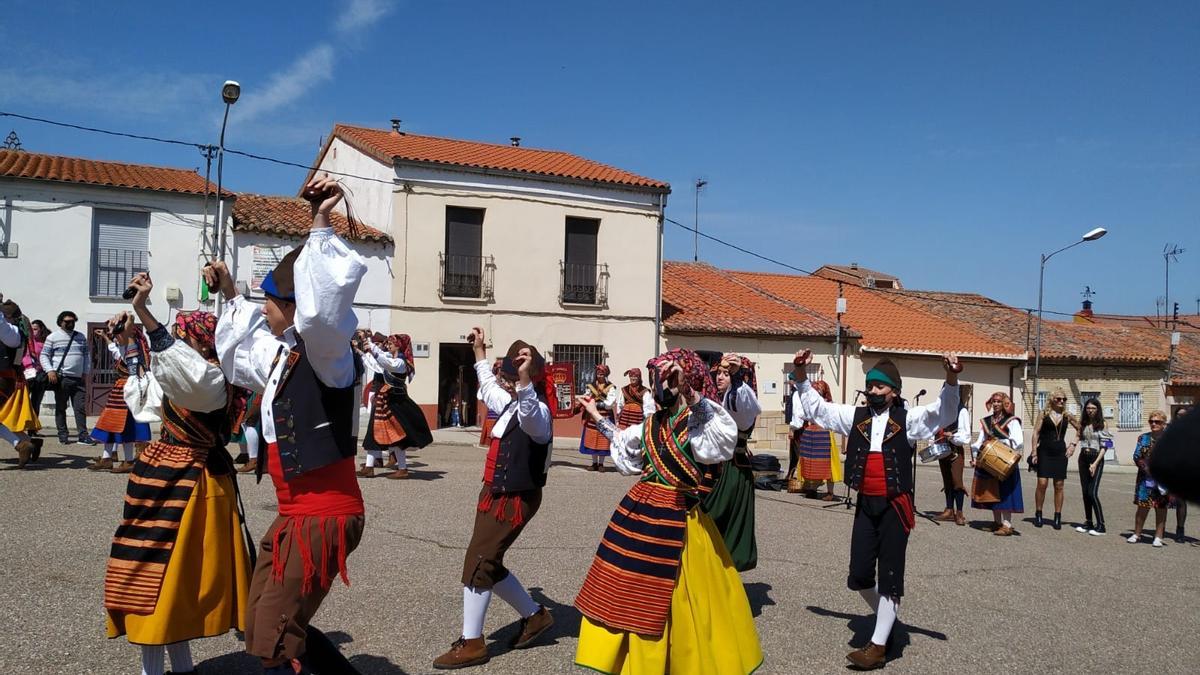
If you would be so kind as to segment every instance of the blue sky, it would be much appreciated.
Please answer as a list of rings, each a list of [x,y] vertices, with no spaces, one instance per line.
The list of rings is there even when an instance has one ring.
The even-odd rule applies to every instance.
[[[1074,311],[1087,284],[1100,311],[1153,313],[1163,290],[1163,245],[1172,241],[1188,250],[1172,268],[1172,300],[1195,313],[1200,282],[1200,2],[967,3],[949,2],[706,3],[418,2],[357,0],[337,3],[233,2],[183,3],[8,0],[0,28],[0,110],[203,142],[215,142],[220,120],[219,85],[228,77],[244,85],[227,134],[227,146],[306,163],[335,121],[384,127],[397,116],[411,132],[499,142],[518,134],[527,146],[563,149],[672,183],[669,217],[691,225],[695,179],[710,181],[700,200],[700,229],[806,269],[853,261],[901,276],[907,287],[980,292],[1020,307],[1037,304],[1038,255],[1069,243],[1095,225],[1109,228],[1109,236],[1059,255],[1046,268],[1046,309]],[[28,150],[186,167],[202,165],[197,151],[104,137],[2,118],[0,134],[16,129]],[[293,194],[304,173],[234,157],[226,161],[225,183],[235,190]],[[723,267],[768,270],[780,268],[704,241],[700,258]],[[668,224],[667,258],[691,259],[691,234]]]

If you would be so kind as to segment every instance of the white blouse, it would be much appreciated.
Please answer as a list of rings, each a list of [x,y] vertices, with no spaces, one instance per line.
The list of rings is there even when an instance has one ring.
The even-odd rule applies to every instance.
[[[227,402],[227,388],[224,374],[219,366],[210,362],[183,341],[177,339],[165,350],[154,353],[151,363],[151,371],[163,394],[175,406],[198,412],[209,412],[224,408]],[[145,408],[162,419],[161,402],[147,398]]]
[[[1010,437],[1002,441],[1015,451],[1020,452],[1023,446],[1023,433],[1022,426],[1019,419],[1012,417],[1006,425],[1006,429]],[[975,441],[971,446],[973,456],[977,456],[984,442],[988,437],[983,426],[984,422],[981,421],[981,427],[978,433]]]
[[[911,443],[934,438],[937,430],[953,423],[959,400],[959,387],[943,385],[939,397],[928,404],[907,409],[906,420],[906,438]],[[800,415],[825,429],[848,437],[853,429],[856,405],[829,403],[813,388],[810,381],[806,379],[797,384]],[[886,410],[871,417],[870,452],[881,452],[890,412]]]
[[[643,393],[642,397],[643,419],[647,419],[653,415],[657,408],[651,391],[647,388]],[[624,395],[619,390],[615,406],[615,414],[619,417],[624,406]]]
[[[693,458],[700,464],[717,464],[732,459],[737,441],[737,424],[723,406],[717,405],[708,399],[701,399],[688,419],[688,437]],[[610,453],[616,467],[623,475],[633,475],[641,473],[645,458],[642,437],[645,422],[617,432],[612,439]]]
[[[752,427],[761,413],[761,405],[753,389],[747,384],[742,383],[734,392],[727,391],[723,398],[723,406],[729,413],[734,420],[739,431],[746,431]],[[731,406],[736,401],[736,412]]]
[[[491,411],[500,415],[492,427],[492,438],[501,438],[514,417],[522,430],[536,443],[550,443],[553,438],[553,423],[548,406],[537,397],[534,385],[525,386],[517,385],[515,398],[499,384],[491,370],[491,365],[486,359],[476,362],[475,368],[479,384],[478,396]],[[547,453],[547,470],[549,466],[551,453]]]

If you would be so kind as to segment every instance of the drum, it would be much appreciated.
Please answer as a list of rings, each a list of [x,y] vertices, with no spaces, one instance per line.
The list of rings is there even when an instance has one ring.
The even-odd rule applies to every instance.
[[[954,455],[954,450],[952,445],[948,443],[933,443],[920,451],[919,458],[922,463],[929,463],[943,459],[952,458]]]
[[[1014,451],[1001,441],[994,439],[990,439],[983,444],[977,462],[977,466],[989,474],[1002,481],[1008,478],[1017,467],[1018,457]]]

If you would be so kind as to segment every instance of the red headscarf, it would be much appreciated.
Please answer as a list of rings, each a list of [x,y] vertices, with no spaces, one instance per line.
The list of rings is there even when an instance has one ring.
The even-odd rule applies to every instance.
[[[832,402],[832,397],[829,385],[824,380],[819,380],[811,382],[811,387],[824,398],[825,402]]]
[[[602,376],[607,378],[611,375],[611,370],[609,366],[605,364],[599,364],[595,366],[594,375],[597,376]]]
[[[393,334],[388,338],[388,342],[396,344],[400,352],[404,357],[407,367],[407,378],[411,381],[415,374],[415,368],[413,360],[413,354],[411,337],[407,334]]]
[[[192,337],[201,348],[201,353],[205,356],[215,355],[215,331],[217,324],[217,317],[211,313],[198,310],[186,313],[181,312],[176,315],[175,326],[177,337]]]

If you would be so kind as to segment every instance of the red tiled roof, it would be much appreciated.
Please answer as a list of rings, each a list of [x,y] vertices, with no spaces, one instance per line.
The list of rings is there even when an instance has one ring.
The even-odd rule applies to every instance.
[[[254,232],[289,237],[304,237],[311,227],[312,221],[311,208],[308,202],[299,198],[250,194],[239,194],[232,209],[233,227],[234,231]],[[392,236],[359,221],[356,234],[351,232],[348,221],[342,213],[334,211],[332,219],[332,224],[337,234],[345,239],[378,243],[391,243]]]
[[[1169,352],[1168,337],[1164,330],[1138,325],[1101,325],[1047,320],[1042,323],[1041,358],[1043,362],[1078,362],[1143,364],[1166,362]],[[1033,360],[1037,330],[1037,317],[977,294],[928,291],[882,291],[876,291],[896,302],[920,309],[956,322],[970,330],[1016,348],[1027,349]]]
[[[738,280],[728,273],[703,263],[664,261],[663,270],[664,328],[672,332],[791,337],[836,337],[836,323],[814,312],[793,306]]]
[[[419,135],[340,124],[336,124],[332,136],[339,138],[363,152],[389,165],[395,161],[436,164],[502,171],[583,181],[606,183],[670,192],[669,183],[648,178],[574,155],[566,152]]]
[[[1181,340],[1175,354],[1175,360],[1172,365],[1171,374],[1171,384],[1178,386],[1200,386],[1200,332],[1181,333]]]
[[[1026,350],[968,329],[957,322],[915,307],[892,301],[888,291],[868,289],[844,283],[843,294],[847,302],[847,311],[842,318],[844,323],[862,333],[861,343],[864,349],[899,353],[934,354],[954,352],[962,355],[1014,359],[1023,359]],[[730,272],[732,276],[767,291],[773,295],[831,316],[836,312],[838,283],[819,277],[749,272]]]
[[[1180,314],[1176,323],[1173,317],[1166,318],[1159,316],[1131,315],[1097,314],[1087,315],[1078,312],[1074,317],[1074,322],[1104,325],[1124,325],[1142,327],[1174,328],[1176,324],[1181,332],[1200,332],[1200,315],[1194,314]]]
[[[49,155],[10,150],[0,150],[0,177],[17,178],[168,192],[201,195],[206,193],[206,185],[204,178],[193,171],[171,168]],[[215,193],[215,185],[208,183],[208,192]],[[234,194],[225,190],[227,196]]]

